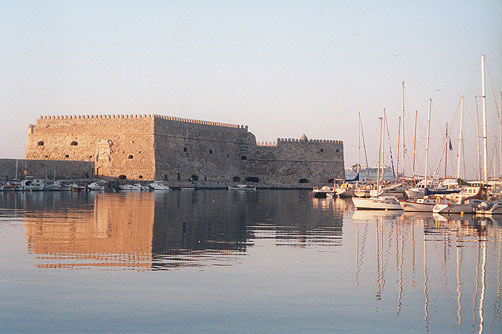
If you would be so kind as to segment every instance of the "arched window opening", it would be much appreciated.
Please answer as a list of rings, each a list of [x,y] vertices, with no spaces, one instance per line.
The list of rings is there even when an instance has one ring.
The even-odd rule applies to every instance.
[[[257,177],[246,177],[245,180],[247,182],[258,182],[261,180]]]
[[[139,175],[139,179],[142,179],[144,177],[141,175]]]
[[[325,151],[321,148],[320,151],[322,153]]]
[[[167,181],[168,180],[168,176],[166,173],[164,176],[164,181]]]
[[[78,146],[78,142],[74,141],[72,141],[71,144],[71,146]]]
[[[43,141],[39,141],[37,144],[37,146],[44,146],[44,142]]]
[[[197,175],[192,175],[190,179],[192,181],[198,181],[198,179],[199,179]]]
[[[66,153],[65,158],[69,158],[69,155],[67,154]]]
[[[340,149],[339,151],[338,147],[335,151],[337,154],[340,153]]]
[[[234,176],[233,178],[233,182],[240,182],[241,180],[242,179],[238,176]]]
[[[129,159],[133,159],[134,158],[133,155],[129,155],[128,158]]]
[[[123,180],[127,179],[126,175],[119,175],[119,179],[122,180]]]
[[[184,147],[183,150],[184,152],[188,152],[188,148],[186,147]]]
[[[303,178],[299,180],[299,183],[303,184],[308,183],[309,183],[309,180],[305,178]]]
[[[213,154],[213,150],[211,148],[209,151],[209,154]]]
[[[241,156],[241,160],[247,160],[247,156]]]

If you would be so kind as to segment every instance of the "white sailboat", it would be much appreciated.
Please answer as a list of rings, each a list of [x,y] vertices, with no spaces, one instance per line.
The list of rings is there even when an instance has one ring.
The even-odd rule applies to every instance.
[[[360,210],[402,210],[401,206],[399,202],[396,197],[390,196],[377,196],[380,191],[380,174],[382,163],[382,150],[383,122],[383,117],[379,117],[380,128],[379,145],[379,160],[377,176],[377,185],[376,196],[368,197],[355,197],[352,199],[355,207]]]

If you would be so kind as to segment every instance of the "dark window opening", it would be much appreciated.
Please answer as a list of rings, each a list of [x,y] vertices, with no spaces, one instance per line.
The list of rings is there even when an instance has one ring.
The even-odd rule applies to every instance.
[[[120,175],[119,178],[121,180],[125,180],[127,178],[126,175]]]
[[[168,180],[168,176],[166,173],[164,176],[164,181],[167,181]]]
[[[209,151],[209,154],[213,154],[213,150],[211,148]]]
[[[67,154],[66,153],[65,158],[69,158],[69,155]]]
[[[234,176],[233,178],[233,182],[240,182],[241,180],[242,179],[238,176]]]
[[[241,160],[247,160],[247,156],[241,156]]]
[[[321,153],[325,151],[321,148],[320,151]]]
[[[178,181],[180,181],[181,177],[180,178],[180,173],[178,173],[177,176]]]
[[[88,157],[92,159],[94,157],[92,155]]]
[[[184,147],[183,150],[184,152],[188,152],[188,148],[186,147]]]
[[[328,179],[328,183],[334,183],[334,178],[330,178],[332,179]]]
[[[336,149],[335,152],[338,153],[341,151],[338,149]]]
[[[305,178],[303,178],[299,180],[299,183],[305,184],[303,183],[309,183],[309,180]]]
[[[204,181],[207,181],[207,176],[204,176]]]
[[[71,146],[78,146],[78,142],[74,141],[72,141],[71,144]]]
[[[45,155],[45,158],[48,158],[48,155]]]
[[[39,141],[37,144],[37,146],[44,146],[44,142],[43,141]]]
[[[133,159],[133,155],[129,155],[128,158],[129,159]]]
[[[229,154],[226,154],[227,157],[229,157]]]
[[[246,177],[245,180],[247,182],[258,182],[261,180],[257,177]]]
[[[198,179],[199,179],[197,175],[192,175],[190,179],[192,181],[198,181]]]
[[[142,179],[144,177],[141,175],[139,175],[139,179]]]

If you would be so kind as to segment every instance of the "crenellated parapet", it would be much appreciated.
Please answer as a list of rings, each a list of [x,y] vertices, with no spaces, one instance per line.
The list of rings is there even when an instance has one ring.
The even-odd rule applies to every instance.
[[[277,138],[277,143],[292,142],[296,142],[320,143],[338,144],[342,144],[342,141],[340,140],[319,139],[309,139],[305,140],[296,138]]]
[[[200,120],[155,114],[104,114],[102,115],[44,115],[40,116],[40,119],[49,120],[62,120],[91,119],[133,119],[148,118],[163,119],[168,121],[179,122],[189,124],[196,124],[201,125],[223,127],[232,128],[236,128],[248,130],[248,125],[240,125],[228,123]]]

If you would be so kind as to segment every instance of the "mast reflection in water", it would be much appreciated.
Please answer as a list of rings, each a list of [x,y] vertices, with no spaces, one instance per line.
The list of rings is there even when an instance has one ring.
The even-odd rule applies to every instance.
[[[0,256],[3,292],[0,307],[0,329],[8,333],[23,332],[231,332],[238,327],[240,332],[390,332],[502,332],[501,306],[502,218],[484,218],[391,212],[354,211],[351,200],[315,199],[306,191],[272,191],[238,192],[210,191],[111,194],[103,193],[0,193],[0,243],[5,247]]]

